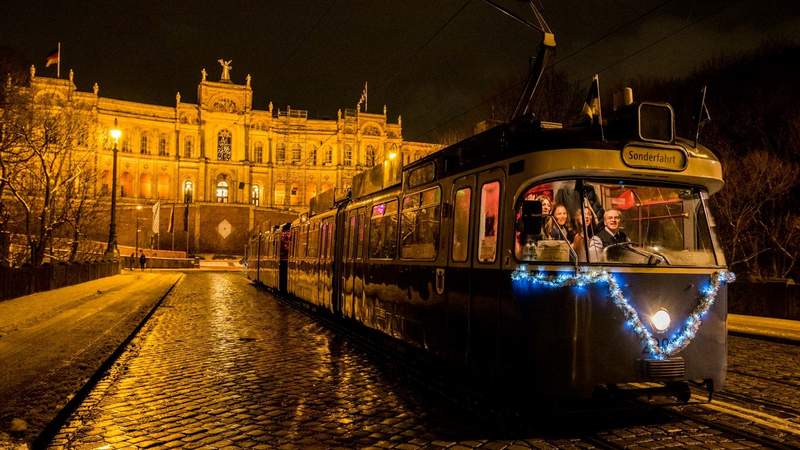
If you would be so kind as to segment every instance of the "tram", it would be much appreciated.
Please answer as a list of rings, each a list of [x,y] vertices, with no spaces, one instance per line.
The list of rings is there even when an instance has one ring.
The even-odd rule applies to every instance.
[[[556,40],[541,16],[536,14],[545,37],[512,119],[403,167],[393,154],[382,164],[354,177],[350,193],[326,192],[313,199],[308,212],[293,222],[254,234],[247,247],[248,277],[280,294],[304,301],[320,312],[395,338],[510,395],[583,398],[616,387],[646,382],[687,402],[690,382],[702,383],[710,394],[724,385],[726,368],[727,282],[732,280],[716,235],[707,200],[724,185],[719,159],[704,145],[675,136],[675,113],[668,103],[635,101],[627,89],[614,113],[567,128],[539,120],[526,111]]]
[[[521,120],[496,127],[401,168],[394,159],[355,177],[349,197],[336,200],[330,192],[315,198],[308,215],[253,236],[248,248],[248,276],[283,295],[293,296],[337,318],[359,324],[417,347],[448,363],[508,386],[525,386],[539,394],[587,397],[600,387],[635,382],[658,382],[687,394],[685,381],[702,381],[711,392],[723,386],[726,366],[726,267],[708,208],[708,197],[723,186],[721,163],[707,147],[674,136],[674,113],[669,104],[644,102],[628,104],[611,119],[602,140],[596,126],[554,128],[535,120]],[[610,228],[622,232],[626,239],[607,245],[598,237]],[[565,214],[573,227],[561,222]]]

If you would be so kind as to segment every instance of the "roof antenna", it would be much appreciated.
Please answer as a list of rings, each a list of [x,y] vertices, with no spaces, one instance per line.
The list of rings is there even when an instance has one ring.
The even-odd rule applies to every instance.
[[[529,5],[539,25],[530,22],[520,17],[491,0],[484,0],[496,9],[515,20],[543,34],[542,40],[538,49],[537,55],[529,69],[529,73],[523,89],[518,99],[514,110],[509,119],[511,121],[525,115],[529,112],[531,102],[533,98],[549,58],[556,45],[554,34],[548,25],[543,16],[535,6],[533,0],[529,0]]]

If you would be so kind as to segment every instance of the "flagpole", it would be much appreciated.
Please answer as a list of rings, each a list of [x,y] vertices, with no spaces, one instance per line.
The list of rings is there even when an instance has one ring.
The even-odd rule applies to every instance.
[[[601,134],[601,138],[604,143],[605,141],[602,114],[602,103],[600,93],[599,79],[599,75],[595,74],[594,78],[596,79],[597,83],[597,92],[598,110],[599,122]]]
[[[61,44],[62,43],[58,42],[58,50],[57,69],[57,78],[60,79],[60,71],[61,51]]]
[[[175,202],[173,202],[171,216],[170,221],[171,219],[171,226],[170,224],[171,234],[171,250],[174,251],[175,247],[175,241],[174,224],[174,220]]]
[[[703,121],[703,110],[705,106],[705,99],[706,95],[707,85],[704,85],[702,91],[701,101],[696,130],[696,134],[694,144],[695,149],[698,145],[699,139],[700,128]]]

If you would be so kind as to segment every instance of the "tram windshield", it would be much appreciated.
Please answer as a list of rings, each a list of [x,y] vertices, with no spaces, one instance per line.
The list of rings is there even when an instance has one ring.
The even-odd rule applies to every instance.
[[[692,266],[716,265],[711,233],[700,191],[694,188],[684,188],[582,180],[568,180],[537,184],[524,191],[517,203],[515,253],[518,260],[528,262],[580,262],[613,264]]]

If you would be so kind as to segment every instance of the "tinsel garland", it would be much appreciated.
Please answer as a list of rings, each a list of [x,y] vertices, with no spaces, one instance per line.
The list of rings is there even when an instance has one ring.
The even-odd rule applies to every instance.
[[[617,281],[613,275],[605,271],[598,271],[580,272],[573,275],[562,274],[557,276],[528,272],[525,266],[521,266],[511,276],[514,283],[523,283],[555,288],[572,286],[577,287],[599,283],[607,283],[611,300],[621,311],[625,318],[625,324],[634,331],[652,358],[657,359],[665,359],[685,348],[695,336],[705,315],[714,303],[721,285],[735,280],[735,275],[731,272],[723,270],[714,273],[711,277],[711,285],[700,290],[700,296],[699,303],[683,323],[662,346],[643,322],[636,311],[625,297]]]

